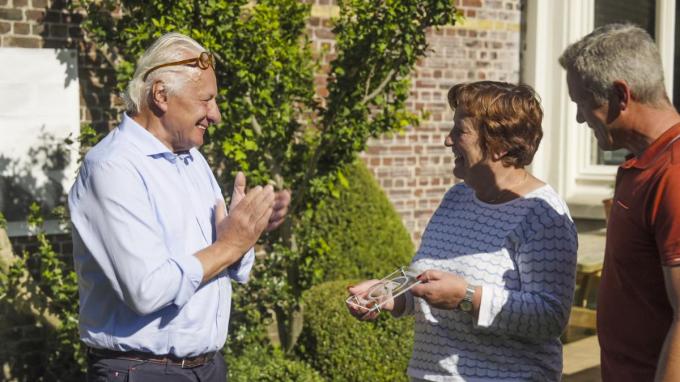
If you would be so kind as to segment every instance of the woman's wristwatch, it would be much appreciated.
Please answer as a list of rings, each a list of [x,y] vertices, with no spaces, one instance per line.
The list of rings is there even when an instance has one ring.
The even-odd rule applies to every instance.
[[[473,301],[474,293],[476,292],[476,288],[472,285],[468,284],[465,295],[461,301],[459,303],[458,308],[462,311],[468,313],[472,312],[473,308]]]

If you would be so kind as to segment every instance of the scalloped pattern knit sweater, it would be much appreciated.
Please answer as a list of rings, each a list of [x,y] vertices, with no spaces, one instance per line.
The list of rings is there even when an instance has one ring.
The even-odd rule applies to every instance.
[[[412,379],[435,381],[560,381],[562,366],[562,348],[559,338],[567,323],[573,298],[577,247],[577,233],[565,203],[550,186],[546,185],[522,197],[503,204],[489,204],[479,201],[470,187],[461,182],[449,190],[425,230],[420,247],[411,265],[419,270],[438,269],[460,275],[473,285],[482,286],[482,299],[478,321],[474,321],[473,316],[457,310],[443,310],[432,308],[423,300],[408,295],[406,313],[414,313],[416,318],[414,348],[407,372]]]

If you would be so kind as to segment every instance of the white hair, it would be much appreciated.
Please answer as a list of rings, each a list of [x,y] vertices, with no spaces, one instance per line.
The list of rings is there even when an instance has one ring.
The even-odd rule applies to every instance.
[[[184,86],[189,79],[195,79],[201,72],[200,68],[184,65],[176,65],[159,68],[153,71],[144,79],[144,74],[150,69],[158,65],[178,61],[196,56],[205,51],[204,47],[190,37],[172,31],[160,37],[148,48],[138,60],[135,72],[122,96],[125,103],[125,110],[130,115],[137,114],[148,101],[152,86],[157,80],[161,80],[164,84],[168,95],[174,94]]]

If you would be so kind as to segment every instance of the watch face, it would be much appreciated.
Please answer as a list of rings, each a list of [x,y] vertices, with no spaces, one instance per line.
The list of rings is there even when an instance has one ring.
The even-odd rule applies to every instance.
[[[470,301],[464,300],[459,303],[459,309],[465,312],[468,312],[472,310],[472,302]]]

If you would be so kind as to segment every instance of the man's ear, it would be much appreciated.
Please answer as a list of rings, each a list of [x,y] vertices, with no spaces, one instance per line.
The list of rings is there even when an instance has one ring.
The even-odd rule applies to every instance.
[[[168,99],[167,90],[165,84],[161,81],[157,81],[153,83],[151,91],[150,96],[151,105],[159,110],[163,112],[167,112],[168,106]]]
[[[631,91],[629,86],[626,81],[620,80],[615,80],[613,83],[613,98],[610,102],[610,106],[614,102],[615,102],[619,111],[625,111],[628,107],[632,99]]]

